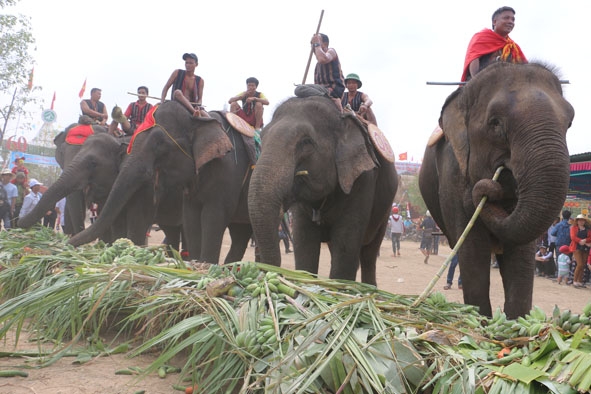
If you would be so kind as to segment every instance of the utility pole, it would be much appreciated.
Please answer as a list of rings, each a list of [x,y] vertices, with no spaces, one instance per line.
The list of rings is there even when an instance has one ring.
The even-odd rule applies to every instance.
[[[7,125],[9,119],[13,108],[13,105],[17,91],[17,88],[15,88],[9,109],[6,115],[4,125],[2,131],[0,135],[0,143],[2,143],[4,138]],[[4,146],[2,144],[2,150],[4,150]]]

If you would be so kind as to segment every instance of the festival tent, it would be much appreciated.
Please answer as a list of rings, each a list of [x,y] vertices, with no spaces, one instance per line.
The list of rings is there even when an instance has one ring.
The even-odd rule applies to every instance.
[[[570,178],[568,195],[587,200],[591,199],[591,152],[574,155],[570,156]]]

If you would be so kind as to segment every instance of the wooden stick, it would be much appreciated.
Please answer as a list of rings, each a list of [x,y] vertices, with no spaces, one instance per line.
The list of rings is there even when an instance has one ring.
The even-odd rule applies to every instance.
[[[312,45],[310,52],[308,61],[306,67],[302,82],[302,85],[306,83],[307,76],[311,62],[314,51],[314,47]],[[321,12],[318,24],[316,31],[316,35],[318,35],[323,17],[324,11],[325,10],[321,10]]]
[[[426,84],[429,85],[442,85],[446,86],[451,85],[464,85],[468,82],[439,82],[427,81]],[[570,81],[568,80],[560,80],[558,81],[562,84],[570,84]]]
[[[449,265],[454,256],[455,256],[472,228],[487,199],[487,196],[483,196],[472,217],[455,246],[435,276],[417,299],[413,303],[410,308],[416,307],[426,299],[435,285]],[[497,169],[493,177],[493,181],[497,181],[504,167],[500,165]]]
[[[146,94],[146,98],[152,98],[156,100],[160,101],[160,97],[148,96]],[[139,94],[135,93],[127,92],[127,94],[131,94],[133,96],[140,96]],[[197,105],[197,103],[190,103],[193,105]],[[200,107],[205,107],[205,105],[200,105]]]

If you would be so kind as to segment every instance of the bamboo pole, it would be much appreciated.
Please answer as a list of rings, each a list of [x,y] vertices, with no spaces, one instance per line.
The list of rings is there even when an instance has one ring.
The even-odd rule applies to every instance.
[[[302,82],[302,85],[306,83],[307,76],[311,62],[314,51],[314,47],[312,45],[310,52],[308,61],[306,67]],[[321,12],[317,28],[315,34],[318,35],[322,21],[324,12],[324,10],[321,10]]]
[[[424,290],[411,306],[411,307],[416,307],[427,298],[437,282],[448,267],[451,261],[465,240],[468,234],[472,228],[484,205],[487,199],[487,196],[483,196],[472,217],[459,239],[455,246],[438,271],[435,276]],[[497,168],[493,177],[493,181],[497,181],[500,174],[505,167],[501,166]]]

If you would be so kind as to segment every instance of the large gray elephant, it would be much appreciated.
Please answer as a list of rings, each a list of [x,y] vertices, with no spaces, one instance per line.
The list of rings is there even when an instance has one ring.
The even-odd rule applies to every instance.
[[[229,128],[221,113],[211,112],[212,118],[193,118],[179,103],[172,101],[160,105],[154,116],[156,124],[147,130],[137,134],[130,153],[117,179],[101,214],[93,226],[72,238],[70,242],[76,246],[94,240],[101,227],[108,226],[120,210],[122,205],[132,201],[130,209],[139,209],[144,206],[153,207],[156,216],[162,216],[162,209],[183,206],[183,227],[190,258],[214,263],[218,262],[224,230],[228,225],[233,239],[233,246],[228,258],[239,260],[244,253],[251,231],[248,221],[245,199],[252,160],[241,137],[233,128]],[[154,216],[144,212],[134,212],[135,223],[139,226],[135,233],[145,239],[145,232]],[[163,199],[178,195],[184,196],[184,202],[179,201],[163,203]],[[138,238],[132,237],[133,242],[139,242]],[[141,186],[142,192],[136,192]]]
[[[212,111],[208,113],[221,124],[232,144],[232,150],[225,156],[208,162],[200,169],[199,173],[190,184],[189,192],[184,194],[183,213],[183,226],[186,236],[189,255],[193,259],[214,264],[218,264],[225,229],[228,228],[231,239],[231,247],[225,258],[225,263],[242,260],[252,234],[252,229],[249,218],[247,201],[250,179],[253,166],[256,160],[255,153],[254,139],[243,135],[233,128],[226,118],[224,111]]]
[[[278,228],[282,212],[290,209],[293,215],[293,236],[296,269],[317,273],[321,242],[328,242],[331,254],[331,278],[355,280],[357,271],[361,263],[361,280],[376,286],[375,264],[386,226],[388,215],[397,187],[398,180],[394,165],[376,154],[366,130],[354,116],[341,114],[327,96],[292,97],[275,109],[272,120],[262,131],[262,152],[252,176],[249,194],[249,211],[262,262],[280,266],[281,258],[278,234]],[[306,96],[306,87],[295,94]]]
[[[76,152],[71,159],[67,160],[60,177],[43,195],[39,202],[28,215],[20,218],[18,223],[19,227],[28,228],[40,220],[46,212],[52,209],[61,198],[68,196],[68,203],[72,203],[72,196],[83,195],[82,207],[84,208],[82,219],[84,221],[86,210],[91,202],[97,203],[100,210],[106,200],[119,171],[121,165],[126,155],[129,138],[116,138],[106,133],[90,135],[82,145],[76,146]],[[117,238],[125,236],[125,226],[118,222],[113,228],[113,234],[110,229],[99,237],[108,243]],[[69,216],[78,219],[79,212],[75,212]],[[65,148],[70,149],[70,145]],[[77,202],[73,203],[77,206]]]
[[[497,254],[504,288],[505,299],[504,312],[512,319],[531,311],[534,274],[535,239],[547,229],[558,215],[565,199],[569,180],[569,158],[565,136],[574,116],[574,109],[563,97],[560,81],[550,69],[538,64],[520,64],[498,63],[488,67],[476,75],[471,81],[448,97],[443,107],[440,120],[443,136],[440,140],[434,137],[426,149],[419,177],[420,190],[431,214],[453,247],[466,227],[482,197],[489,197],[480,214],[459,251],[459,262],[462,275],[464,302],[480,307],[480,313],[489,317],[492,313],[489,296],[491,251]],[[504,167],[497,182],[492,181],[493,174],[500,165]]]
[[[89,134],[108,134],[108,129],[103,126],[86,124],[84,115],[80,121],[69,126],[54,138],[54,143],[56,147],[55,159],[63,170],[70,163],[81,149]],[[82,190],[76,190],[67,196],[64,228],[65,234],[75,234],[83,230],[85,226],[84,222],[87,208],[85,204],[85,197]]]

